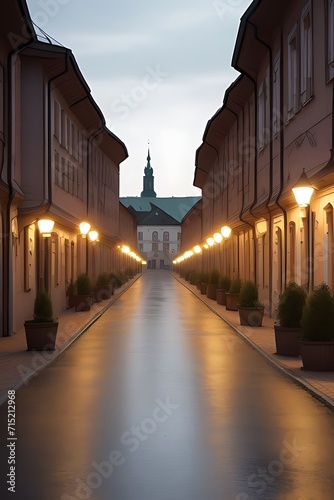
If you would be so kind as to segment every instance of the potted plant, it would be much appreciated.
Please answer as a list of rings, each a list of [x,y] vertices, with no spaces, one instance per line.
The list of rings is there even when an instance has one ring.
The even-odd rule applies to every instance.
[[[261,327],[264,314],[264,305],[259,302],[258,297],[258,289],[257,284],[250,280],[245,280],[241,286],[238,302],[238,306],[240,322],[241,325],[250,326],[254,326]]]
[[[313,290],[307,299],[303,311],[301,323],[302,331],[300,342],[300,351],[304,369],[314,371],[325,371],[334,370],[334,302],[332,292],[327,284],[323,282]]]
[[[213,300],[216,300],[216,290],[217,290],[220,278],[220,274],[218,270],[214,269],[210,272],[209,277],[209,282],[207,288],[207,297]]]
[[[98,275],[95,288],[94,290],[94,294],[96,302],[101,302],[102,300],[106,300],[110,298],[111,294],[111,293],[109,289],[109,277],[108,273],[104,272],[103,272]]]
[[[27,347],[28,350],[36,350],[40,351],[45,350],[54,350],[55,346],[58,326],[58,322],[53,320],[53,311],[51,298],[49,296],[44,290],[38,290],[34,303],[33,320],[27,320],[24,324],[26,337]]]
[[[218,304],[222,305],[226,305],[226,292],[230,289],[231,285],[231,280],[229,276],[225,275],[223,275],[220,279],[219,285],[216,291],[216,299]]]
[[[291,356],[298,356],[300,353],[300,345],[298,340],[301,336],[301,319],[307,296],[306,290],[301,286],[294,282],[289,282],[286,288],[282,294],[280,294],[277,312],[277,317],[279,324],[275,324],[274,327],[276,347],[276,352],[278,355]]]
[[[92,289],[89,277],[86,273],[82,273],[78,275],[76,283],[75,307],[75,311],[78,312],[89,311],[91,307],[92,301]]]
[[[206,295],[207,291],[207,287],[209,279],[209,273],[205,272],[203,272],[201,278],[202,278],[201,283],[200,293]]]
[[[242,282],[240,278],[235,278],[231,280],[231,285],[229,291],[225,293],[226,301],[226,310],[237,311],[238,309],[238,305],[239,295],[241,287]]]

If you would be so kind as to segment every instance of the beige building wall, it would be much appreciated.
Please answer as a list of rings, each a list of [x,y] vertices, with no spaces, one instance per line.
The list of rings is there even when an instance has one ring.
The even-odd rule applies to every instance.
[[[321,2],[301,0],[293,3],[286,1],[273,3],[266,0],[260,3],[254,2],[241,21],[231,64],[242,74],[226,91],[223,105],[209,121],[196,156],[195,185],[201,188],[203,193],[202,232],[197,234],[200,245],[223,224],[228,224],[233,230],[230,239],[202,253],[202,265],[207,268],[218,267],[232,276],[255,280],[259,287],[260,300],[265,303],[267,315],[275,316],[279,296],[289,280],[295,280],[309,291],[323,280],[334,287],[333,262],[333,247],[334,163],[331,157],[333,142],[333,106],[334,12],[330,1]],[[292,188],[299,178],[304,169],[315,189],[309,208],[299,208],[294,198]],[[186,250],[193,245],[193,240],[185,233],[182,247]]]

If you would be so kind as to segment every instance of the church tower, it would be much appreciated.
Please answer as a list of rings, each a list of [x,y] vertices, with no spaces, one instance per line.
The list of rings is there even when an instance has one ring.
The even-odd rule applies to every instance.
[[[155,197],[157,196],[154,190],[154,182],[153,169],[150,164],[150,160],[151,160],[149,149],[148,148],[147,164],[144,170],[145,175],[143,177],[143,190],[141,193],[141,197]]]

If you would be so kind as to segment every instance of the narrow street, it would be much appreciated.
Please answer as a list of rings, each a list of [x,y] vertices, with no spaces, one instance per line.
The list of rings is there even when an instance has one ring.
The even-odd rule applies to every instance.
[[[21,500],[234,500],[274,499],[295,500],[330,500],[334,498],[334,423],[333,412],[271,366],[227,325],[166,271],[147,271],[94,325],[26,386],[16,392],[16,494],[8,492],[2,480],[1,498]],[[0,407],[1,439],[1,471],[7,470],[6,427],[7,408],[5,404]]]

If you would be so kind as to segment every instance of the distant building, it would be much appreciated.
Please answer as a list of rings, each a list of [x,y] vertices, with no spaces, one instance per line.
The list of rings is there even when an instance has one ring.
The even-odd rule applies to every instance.
[[[120,202],[126,207],[131,208],[137,219],[138,249],[142,256],[146,259],[148,268],[155,269],[170,269],[172,262],[179,253],[181,244],[181,221],[189,211],[202,197],[172,197],[158,198],[154,189],[154,182],[153,169],[150,163],[151,159],[149,150],[148,149],[147,164],[144,170],[143,185],[143,190],[140,197],[126,197],[120,198]]]

